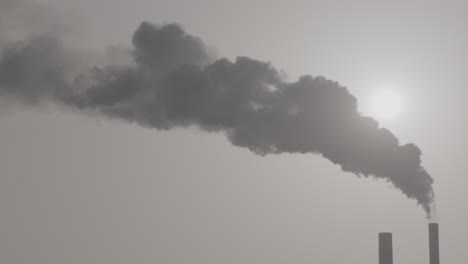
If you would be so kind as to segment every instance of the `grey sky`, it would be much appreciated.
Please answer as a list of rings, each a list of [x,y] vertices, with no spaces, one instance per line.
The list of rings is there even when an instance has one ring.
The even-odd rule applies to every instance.
[[[329,263],[350,262],[375,263],[377,259],[377,231],[394,232],[395,262],[426,263],[428,258],[426,224],[423,211],[385,183],[360,179],[347,175],[325,160],[313,155],[287,155],[258,157],[243,149],[231,147],[222,135],[201,133],[192,129],[163,133],[96,117],[88,117],[54,109],[47,110],[8,108],[0,118],[0,165],[2,169],[0,208],[5,216],[0,226],[0,255],[4,263],[150,263],[240,263]],[[358,99],[362,110],[366,113],[372,90],[391,85],[403,95],[407,105],[398,119],[382,122],[405,142],[413,142],[421,146],[423,164],[434,177],[441,228],[441,257],[443,261],[460,262],[467,258],[464,224],[468,213],[465,207],[464,150],[467,144],[465,111],[466,85],[467,36],[462,27],[466,24],[464,2],[372,3],[354,1],[350,3],[297,1],[293,3],[199,1],[195,3],[179,1],[112,1],[49,1],[55,12],[71,18],[77,29],[72,31],[91,49],[101,49],[117,43],[127,44],[137,25],[144,20],[155,22],[180,22],[188,32],[200,36],[222,56],[246,55],[272,62],[287,72],[292,80],[300,74],[324,75],[345,85]]]

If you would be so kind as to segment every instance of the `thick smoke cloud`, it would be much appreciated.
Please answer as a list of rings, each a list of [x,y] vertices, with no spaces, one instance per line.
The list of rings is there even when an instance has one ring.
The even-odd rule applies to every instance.
[[[288,82],[271,64],[246,57],[240,57],[233,61],[226,59],[213,60],[201,40],[184,32],[180,26],[173,24],[159,26],[143,22],[133,35],[133,51],[134,65],[98,67],[73,77],[71,60],[59,39],[50,36],[34,37],[23,42],[17,42],[3,49],[0,59],[0,95],[18,99],[23,103],[36,104],[47,101],[54,101],[72,108],[90,111],[157,129],[168,129],[181,126],[197,126],[204,130],[224,132],[233,145],[244,147],[259,155],[286,153],[313,153],[318,154],[338,165],[346,172],[386,180],[408,197],[417,201],[430,217],[434,195],[432,187],[433,179],[421,165],[421,150],[413,144],[400,145],[398,139],[389,130],[380,127],[377,121],[358,112],[356,98],[344,87],[335,82],[322,77],[303,76],[294,82]]]

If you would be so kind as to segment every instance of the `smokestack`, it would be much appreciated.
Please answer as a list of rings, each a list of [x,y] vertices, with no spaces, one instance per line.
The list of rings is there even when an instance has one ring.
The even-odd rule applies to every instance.
[[[379,233],[379,264],[393,264],[393,258],[392,239],[392,233]]]
[[[430,223],[428,227],[429,227],[429,240],[430,260],[430,264],[439,264],[439,231],[438,224],[436,223]]]

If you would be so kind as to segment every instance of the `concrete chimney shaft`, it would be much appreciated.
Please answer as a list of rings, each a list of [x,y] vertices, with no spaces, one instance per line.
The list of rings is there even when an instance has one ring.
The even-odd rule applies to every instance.
[[[390,233],[379,233],[379,264],[393,264],[393,258],[392,239],[392,234]]]
[[[439,231],[438,224],[436,223],[430,223],[428,227],[429,227],[429,244],[430,260],[430,264],[439,264]]]

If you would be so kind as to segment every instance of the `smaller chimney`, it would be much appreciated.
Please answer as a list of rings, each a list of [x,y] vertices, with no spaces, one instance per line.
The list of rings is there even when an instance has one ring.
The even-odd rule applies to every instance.
[[[430,223],[428,227],[429,227],[429,240],[430,260],[430,264],[439,264],[439,231],[438,224],[436,223]]]
[[[393,264],[393,258],[392,239],[392,233],[379,233],[379,264]]]

